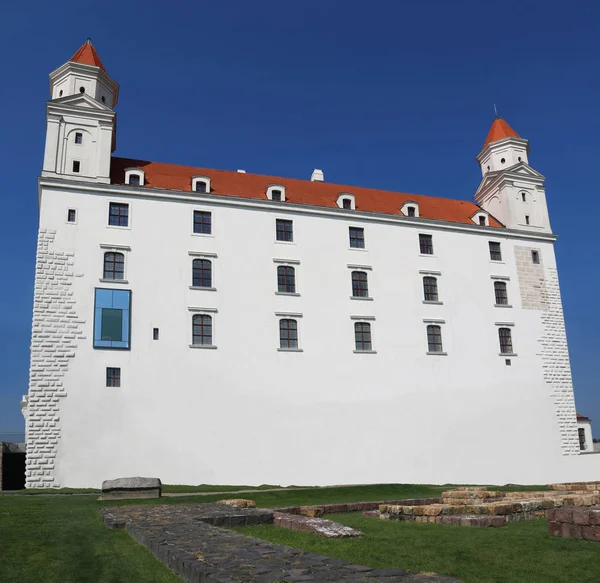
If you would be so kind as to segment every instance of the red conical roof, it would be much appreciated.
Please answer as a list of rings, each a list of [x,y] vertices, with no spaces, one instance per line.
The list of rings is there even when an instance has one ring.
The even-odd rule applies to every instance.
[[[91,43],[91,39],[88,39],[69,60],[70,61],[99,67],[106,72],[106,70],[99,56]]]
[[[510,137],[521,138],[510,126],[507,122],[500,118],[496,118],[493,122],[483,147],[484,148],[490,143]]]

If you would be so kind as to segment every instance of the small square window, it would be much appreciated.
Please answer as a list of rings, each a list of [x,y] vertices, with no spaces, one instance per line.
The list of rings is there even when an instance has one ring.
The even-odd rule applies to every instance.
[[[502,261],[501,246],[500,242],[494,242],[490,241],[489,243],[489,247],[490,259],[493,261]]]
[[[276,240],[278,241],[293,242],[293,220],[276,219]]]
[[[204,181],[198,180],[195,185],[195,191],[201,193],[206,193],[207,191],[207,183]]]
[[[75,144],[82,144],[83,138],[83,136],[81,132],[76,132],[75,135]]]
[[[207,211],[194,211],[193,216],[193,232],[199,234],[212,234],[212,217],[211,212]]]
[[[350,227],[349,226],[350,248],[365,248],[364,228]]]
[[[68,209],[68,213],[67,222],[71,223],[75,223],[76,221],[76,209]]]
[[[540,264],[540,260],[539,251],[535,250],[532,250],[531,254],[532,258],[532,262],[535,264]]]
[[[281,201],[281,194],[282,194],[280,190],[272,190],[271,195],[271,200],[274,201]]]
[[[74,160],[72,165],[72,169],[73,173],[80,173],[80,169],[81,165],[80,161]]]
[[[422,254],[433,254],[432,235],[423,234],[419,234],[420,252]]]
[[[106,370],[106,387],[120,387],[121,375],[121,368],[107,367]]]
[[[126,203],[112,203],[112,201],[109,205],[109,225],[113,226],[117,226],[128,227],[128,215],[129,205]]]
[[[153,340],[159,340],[159,328],[153,328]]]
[[[511,359],[505,359],[505,365],[507,366],[511,366],[512,364]]]

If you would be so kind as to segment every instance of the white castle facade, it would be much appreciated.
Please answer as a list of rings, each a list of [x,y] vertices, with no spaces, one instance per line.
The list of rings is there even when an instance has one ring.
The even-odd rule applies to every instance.
[[[274,484],[323,484],[394,482],[447,483],[536,483],[598,479],[599,458],[581,455],[563,314],[543,176],[528,164],[529,144],[500,119],[495,120],[478,159],[484,176],[472,202],[328,184],[319,170],[308,181],[112,157],[118,89],[89,42],[50,76],[51,99],[47,104],[47,138],[39,192],[39,217],[29,391],[22,404],[27,426],[27,487],[98,487],[102,480],[133,475],[157,476],[167,483]]]

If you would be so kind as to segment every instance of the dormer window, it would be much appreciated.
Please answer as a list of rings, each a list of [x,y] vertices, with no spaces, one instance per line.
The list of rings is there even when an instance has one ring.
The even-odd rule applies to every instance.
[[[472,216],[471,215],[471,220],[476,224],[480,226],[489,226],[489,214],[484,211],[480,210]]]
[[[192,191],[199,193],[211,193],[211,181],[209,177],[197,175],[192,177]]]
[[[125,184],[129,185],[136,186],[144,185],[144,180],[145,172],[138,168],[129,168],[125,170]]]
[[[267,199],[278,202],[282,202],[286,200],[285,193],[285,187],[280,185],[269,185],[266,192]]]
[[[419,217],[419,206],[417,202],[411,201],[406,201],[403,205],[400,210],[404,216],[411,217]]]
[[[342,209],[351,210],[355,210],[356,207],[355,202],[355,198],[353,194],[347,193],[340,193],[336,202],[338,207]]]

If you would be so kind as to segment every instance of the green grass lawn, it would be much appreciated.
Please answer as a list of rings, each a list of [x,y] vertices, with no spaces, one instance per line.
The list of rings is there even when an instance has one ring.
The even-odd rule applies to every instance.
[[[546,520],[525,521],[500,528],[483,528],[387,521],[363,517],[361,513],[329,515],[325,517],[363,531],[365,536],[359,539],[326,539],[310,533],[296,532],[270,525],[235,528],[239,532],[282,544],[376,568],[400,567],[415,572],[435,572],[456,577],[468,583],[600,583],[600,543],[551,537],[546,531]]]
[[[545,521],[527,522],[500,529],[480,529],[440,525],[391,523],[350,515],[333,515],[335,520],[357,527],[367,535],[364,539],[352,541],[329,541],[309,534],[295,533],[274,527],[246,527],[242,532],[264,538],[275,537],[278,542],[312,550],[367,565],[395,565],[412,570],[425,570],[457,575],[469,583],[540,582],[548,583],[557,582],[600,583],[600,544],[551,538],[545,534]],[[95,495],[82,496],[0,496],[0,582],[7,583],[173,583],[181,581],[125,532],[106,528],[101,521],[99,510],[102,505],[151,504],[175,504],[217,501],[222,495],[196,496],[137,501],[99,501]],[[243,497],[252,498],[262,507],[367,501],[436,496],[449,486],[383,484],[374,486],[319,488],[300,491],[263,492],[259,490]]]

